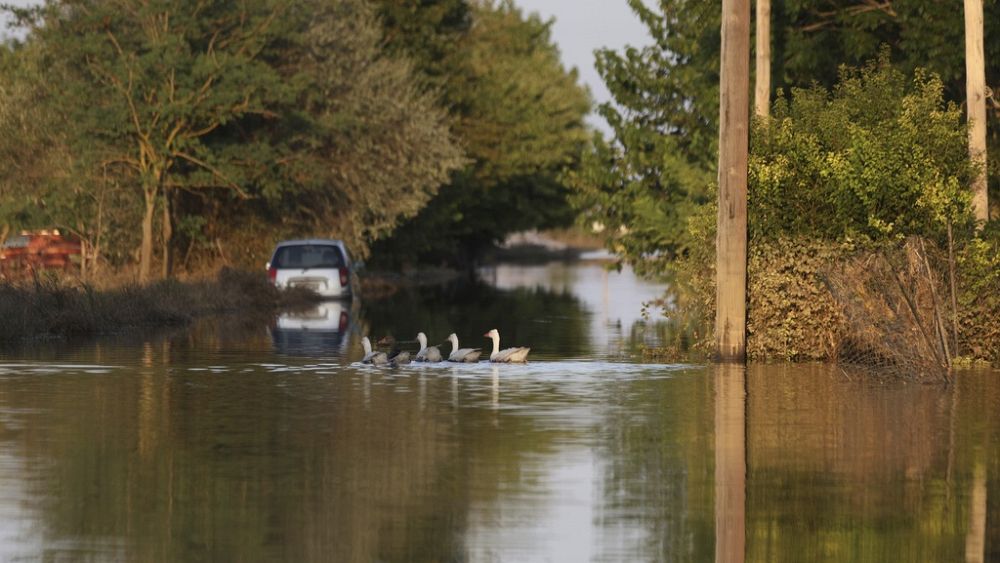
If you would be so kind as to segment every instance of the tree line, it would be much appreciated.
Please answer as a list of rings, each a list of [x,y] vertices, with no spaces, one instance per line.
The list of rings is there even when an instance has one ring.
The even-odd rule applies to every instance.
[[[749,295],[750,354],[756,357],[824,358],[837,351],[829,346],[799,347],[802,340],[844,342],[843,321],[823,284],[824,272],[863,252],[894,252],[907,237],[920,237],[945,251],[945,278],[950,280],[949,324],[954,324],[952,349],[975,358],[996,361],[996,323],[1000,302],[991,296],[1000,293],[1000,230],[996,221],[984,223],[972,198],[981,162],[968,140],[970,121],[966,116],[966,27],[962,8],[930,1],[892,2],[845,0],[824,3],[757,0],[758,16],[768,20],[752,22],[758,51],[771,67],[749,78],[758,85],[757,116],[751,125],[748,167]],[[579,168],[568,173],[582,221],[604,233],[611,248],[642,272],[672,276],[677,320],[692,315],[699,334],[710,334],[699,323],[715,315],[716,245],[720,101],[721,1],[660,0],[655,7],[638,0],[628,0],[655,40],[651,46],[597,52],[597,65],[615,100],[598,108],[614,130],[612,138],[596,137]],[[1000,3],[985,0],[983,46],[986,84],[1000,84]],[[1000,105],[993,94],[984,118],[973,118],[972,126],[986,125],[988,155],[1000,148]],[[1000,166],[992,157],[987,171],[995,213]]]
[[[345,239],[355,253],[366,257],[374,244],[384,244],[386,257],[459,261],[509,231],[570,218],[560,173],[577,158],[588,135],[582,121],[590,106],[588,94],[562,66],[546,22],[507,3],[484,0],[253,0],[236,4],[214,0],[60,0],[29,9],[7,8],[25,34],[0,48],[0,161],[0,215],[8,228],[60,227],[82,238],[89,270],[137,264],[140,281],[220,261],[254,266],[277,239],[299,236],[325,236]],[[515,192],[517,202],[494,211]]]
[[[687,254],[692,244],[687,219],[713,198],[717,171],[721,0],[706,2],[661,0],[655,9],[638,0],[628,1],[655,41],[650,46],[598,51],[596,64],[615,101],[597,108],[613,129],[612,138],[597,138],[579,170],[571,172],[575,202],[587,224],[599,224],[612,237],[612,245],[629,261],[650,272],[662,271],[673,258]],[[965,102],[965,57],[963,12],[954,6],[936,2],[862,2],[851,0],[821,3],[772,0],[770,18],[770,73],[766,106],[818,87],[829,93],[841,80],[843,68],[860,68],[883,55],[882,62],[905,76],[931,76],[940,81],[940,104]],[[985,1],[985,55],[987,84],[1000,85],[1000,2]],[[994,94],[987,111],[988,154],[1000,153],[1000,102]],[[1000,195],[1000,163],[996,158],[989,160],[990,199],[995,203]],[[858,106],[858,112],[880,110]]]

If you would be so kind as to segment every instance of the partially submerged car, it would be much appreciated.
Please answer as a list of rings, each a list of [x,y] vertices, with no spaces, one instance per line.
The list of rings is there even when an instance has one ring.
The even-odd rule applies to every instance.
[[[339,240],[327,239],[286,240],[277,244],[270,261],[266,265],[270,279],[278,288],[303,287],[312,290],[324,297],[333,298],[349,298],[357,292],[357,279],[350,256],[344,243]]]
[[[79,239],[71,235],[64,234],[57,230],[25,231],[2,242],[0,246],[0,279],[30,277],[35,273],[45,270],[54,270],[66,273],[78,273],[81,265],[82,245]]]

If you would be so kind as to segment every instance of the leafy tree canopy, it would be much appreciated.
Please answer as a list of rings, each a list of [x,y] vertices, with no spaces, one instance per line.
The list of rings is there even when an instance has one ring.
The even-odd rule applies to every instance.
[[[918,70],[912,82],[890,65],[886,53],[860,70],[842,69],[841,79],[830,93],[820,85],[809,89],[794,89],[790,99],[778,98],[769,122],[756,124],[752,137],[749,185],[751,239],[757,240],[787,237],[812,238],[830,241],[876,241],[918,234],[944,240],[947,224],[957,222],[971,225],[970,196],[967,186],[972,176],[961,109],[956,105],[943,103],[943,84],[937,76]]]
[[[614,131],[611,140],[597,139],[579,171],[569,174],[575,205],[585,223],[603,230],[611,247],[628,260],[651,272],[663,271],[664,262],[687,252],[698,242],[689,229],[687,218],[713,196],[707,192],[716,179],[719,59],[721,1],[659,0],[655,9],[640,0],[629,0],[631,8],[647,26],[654,41],[649,47],[598,51],[596,64],[615,101],[598,108]],[[921,86],[940,92],[940,99],[964,102],[964,23],[962,10],[952,4],[927,0],[899,2],[772,0],[772,92],[818,85],[829,89],[839,82],[841,65],[857,66],[878,56],[884,44],[895,67],[906,76],[921,68]],[[1000,84],[1000,2],[985,0],[987,84]],[[990,155],[1000,149],[1000,111],[990,116]],[[991,184],[995,190],[1000,182],[1000,158],[990,158]],[[897,115],[878,114],[871,107],[869,116],[896,120]],[[809,95],[801,92],[798,103],[803,109]],[[894,103],[902,102],[898,88],[892,91]],[[916,98],[928,103],[934,96],[913,94]],[[804,109],[795,114],[804,119]]]
[[[470,159],[469,165],[452,175],[451,182],[413,219],[400,228],[392,239],[377,247],[387,261],[471,262],[476,251],[514,231],[572,221],[572,214],[566,202],[567,191],[559,176],[563,170],[575,163],[588,137],[583,120],[590,106],[588,93],[578,85],[576,71],[565,71],[551,37],[550,24],[536,15],[526,16],[511,3],[476,2],[469,4],[470,24],[456,39],[455,26],[446,26],[442,33],[454,50],[448,61],[442,94],[450,109],[453,131]],[[424,2],[420,11],[434,26],[440,5],[454,6],[454,2]],[[392,6],[413,4],[386,0],[382,3]],[[390,27],[387,36],[399,36],[400,31]],[[409,36],[411,41],[420,40],[421,35]]]
[[[172,225],[186,226],[189,240],[234,238],[251,222],[278,236],[324,235],[344,238],[363,255],[370,241],[389,232],[400,219],[416,212],[463,161],[433,95],[426,91],[409,61],[383,54],[381,29],[364,0],[299,0],[291,3],[254,0],[240,3],[182,0],[95,2],[87,0],[60,0],[19,16],[30,18],[30,32],[23,44],[6,46],[4,62],[18,87],[4,90],[0,106],[10,108],[30,98],[26,108],[1,122],[0,151],[16,155],[24,138],[37,156],[23,166],[5,170],[0,179],[5,195],[44,193],[66,200],[68,186],[58,178],[72,173],[73,183],[95,200],[94,188],[109,179],[137,194],[138,210],[116,209],[116,216],[141,216],[143,264],[151,261],[154,210],[162,210],[163,256],[172,247]],[[237,245],[249,255],[258,255],[274,242],[258,233]],[[40,164],[55,158],[71,164],[42,170]],[[49,221],[63,222],[71,220],[53,208]]]

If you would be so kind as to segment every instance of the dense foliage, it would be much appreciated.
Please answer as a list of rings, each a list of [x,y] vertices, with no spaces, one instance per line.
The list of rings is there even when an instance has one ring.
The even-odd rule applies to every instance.
[[[547,23],[535,15],[526,16],[510,2],[472,2],[466,15],[455,1],[380,0],[386,14],[387,36],[393,38],[395,47],[411,54],[433,83],[441,85],[441,95],[449,109],[454,132],[470,160],[420,213],[397,231],[393,238],[376,247],[385,263],[442,262],[467,265],[474,262],[477,252],[514,231],[570,223],[574,217],[567,203],[567,189],[560,178],[563,171],[577,161],[589,137],[582,119],[590,109],[589,95],[577,83],[576,71],[563,69]]]
[[[751,238],[756,240],[786,237],[808,237],[834,241],[852,240],[871,241],[916,234],[944,240],[947,223],[968,220],[970,168],[962,113],[957,105],[943,103],[943,85],[938,77],[918,71],[912,82],[890,65],[887,55],[860,70],[842,69],[841,81],[829,92],[821,86],[793,91],[791,99],[778,98],[769,121],[755,125],[749,173]]]
[[[648,28],[654,43],[646,47],[598,51],[598,67],[615,101],[598,109],[612,127],[613,138],[596,140],[580,171],[570,174],[575,203],[585,224],[603,230],[611,247],[628,262],[649,273],[662,271],[674,257],[693,251],[685,220],[711,197],[706,191],[716,177],[720,1],[659,0],[654,8],[639,0],[629,0],[631,7]],[[828,91],[841,80],[840,66],[861,66],[885,49],[900,76],[890,79],[897,84],[923,67],[918,77],[945,100],[964,102],[964,27],[962,11],[951,4],[924,0],[904,3],[837,0],[819,6],[814,2],[785,0],[772,2],[772,92],[811,89],[815,84]],[[828,137],[850,133],[853,142],[869,144],[856,147],[855,158],[872,158],[877,146],[859,137],[874,121],[889,117],[886,99],[876,99],[874,108],[857,107],[857,112],[870,112],[848,132],[845,121],[832,121]],[[1000,1],[985,1],[987,84],[1000,84]],[[880,138],[895,148],[885,154],[895,161],[884,163],[899,170],[903,156],[893,157],[906,141],[906,124],[894,117],[893,127],[903,136]],[[804,139],[779,129],[761,150],[775,154]],[[990,154],[1000,150],[1000,111],[991,111],[988,125]],[[942,129],[965,118],[956,111],[932,126],[946,134],[940,141],[927,136],[937,148],[959,133]],[[990,158],[992,201],[1000,201],[1000,158]],[[802,222],[822,215],[823,207],[799,209]],[[936,155],[929,148],[916,153],[937,163],[952,156]],[[930,181],[930,177],[903,176],[895,186],[902,189],[902,180]],[[805,146],[799,145],[796,158],[807,158]],[[799,117],[809,110],[803,96]],[[907,110],[914,114],[928,108],[913,106]],[[862,116],[838,115],[839,120]],[[892,170],[879,171],[887,179]]]
[[[628,48],[623,54],[608,50],[597,52],[597,67],[617,103],[601,105],[599,111],[613,129],[614,138],[608,141],[598,136],[578,172],[571,172],[568,178],[575,191],[573,200],[585,224],[608,236],[612,249],[645,273],[661,272],[666,262],[686,252],[691,242],[685,227],[686,218],[708,199],[707,187],[712,182],[717,156],[719,17],[720,7],[712,2],[662,2],[662,13],[649,9],[640,0],[630,0],[630,5],[650,30],[654,43],[642,49]]]
[[[828,290],[830,272],[849,260],[886,252],[894,256],[905,237],[922,236],[939,255],[939,273],[946,272],[949,225],[955,242],[960,354],[997,361],[992,347],[998,337],[996,321],[1000,303],[990,296],[1000,293],[1000,281],[992,272],[1000,253],[1000,241],[989,231],[976,237],[972,224],[968,188],[970,173],[960,109],[945,102],[941,81],[920,71],[909,80],[883,57],[858,70],[844,68],[841,81],[830,92],[820,86],[793,90],[788,98],[780,97],[768,122],[756,122],[752,132],[749,192],[750,243],[748,261],[748,355],[758,359],[828,359],[837,354],[847,329],[842,308]],[[678,321],[703,324],[714,318],[716,206],[711,200],[689,217],[684,226],[692,242],[690,250],[672,264]],[[942,296],[948,277],[941,273]]]
[[[563,70],[546,21],[524,15],[510,3],[319,0],[227,2],[178,0],[103,2],[60,0],[32,9],[9,9],[28,33],[0,49],[0,157],[11,164],[0,171],[0,228],[17,229],[61,227],[83,238],[90,263],[118,266],[140,263],[140,278],[170,273],[176,263],[189,269],[219,261],[258,265],[276,238],[326,236],[345,239],[356,254],[368,255],[371,245],[426,208],[394,248],[408,255],[416,251],[474,249],[513,230],[571,218],[558,174],[575,159],[586,139],[582,119],[589,108],[586,92],[577,85],[575,73]],[[443,184],[447,191],[427,207]]]

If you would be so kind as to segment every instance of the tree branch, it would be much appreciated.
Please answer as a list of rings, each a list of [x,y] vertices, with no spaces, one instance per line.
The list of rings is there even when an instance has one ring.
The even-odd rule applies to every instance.
[[[203,161],[193,156],[183,152],[176,151],[171,154],[178,158],[185,160],[202,168],[211,173],[225,184],[225,186],[233,190],[243,199],[250,199],[250,196],[237,184],[230,179],[218,169]]]

